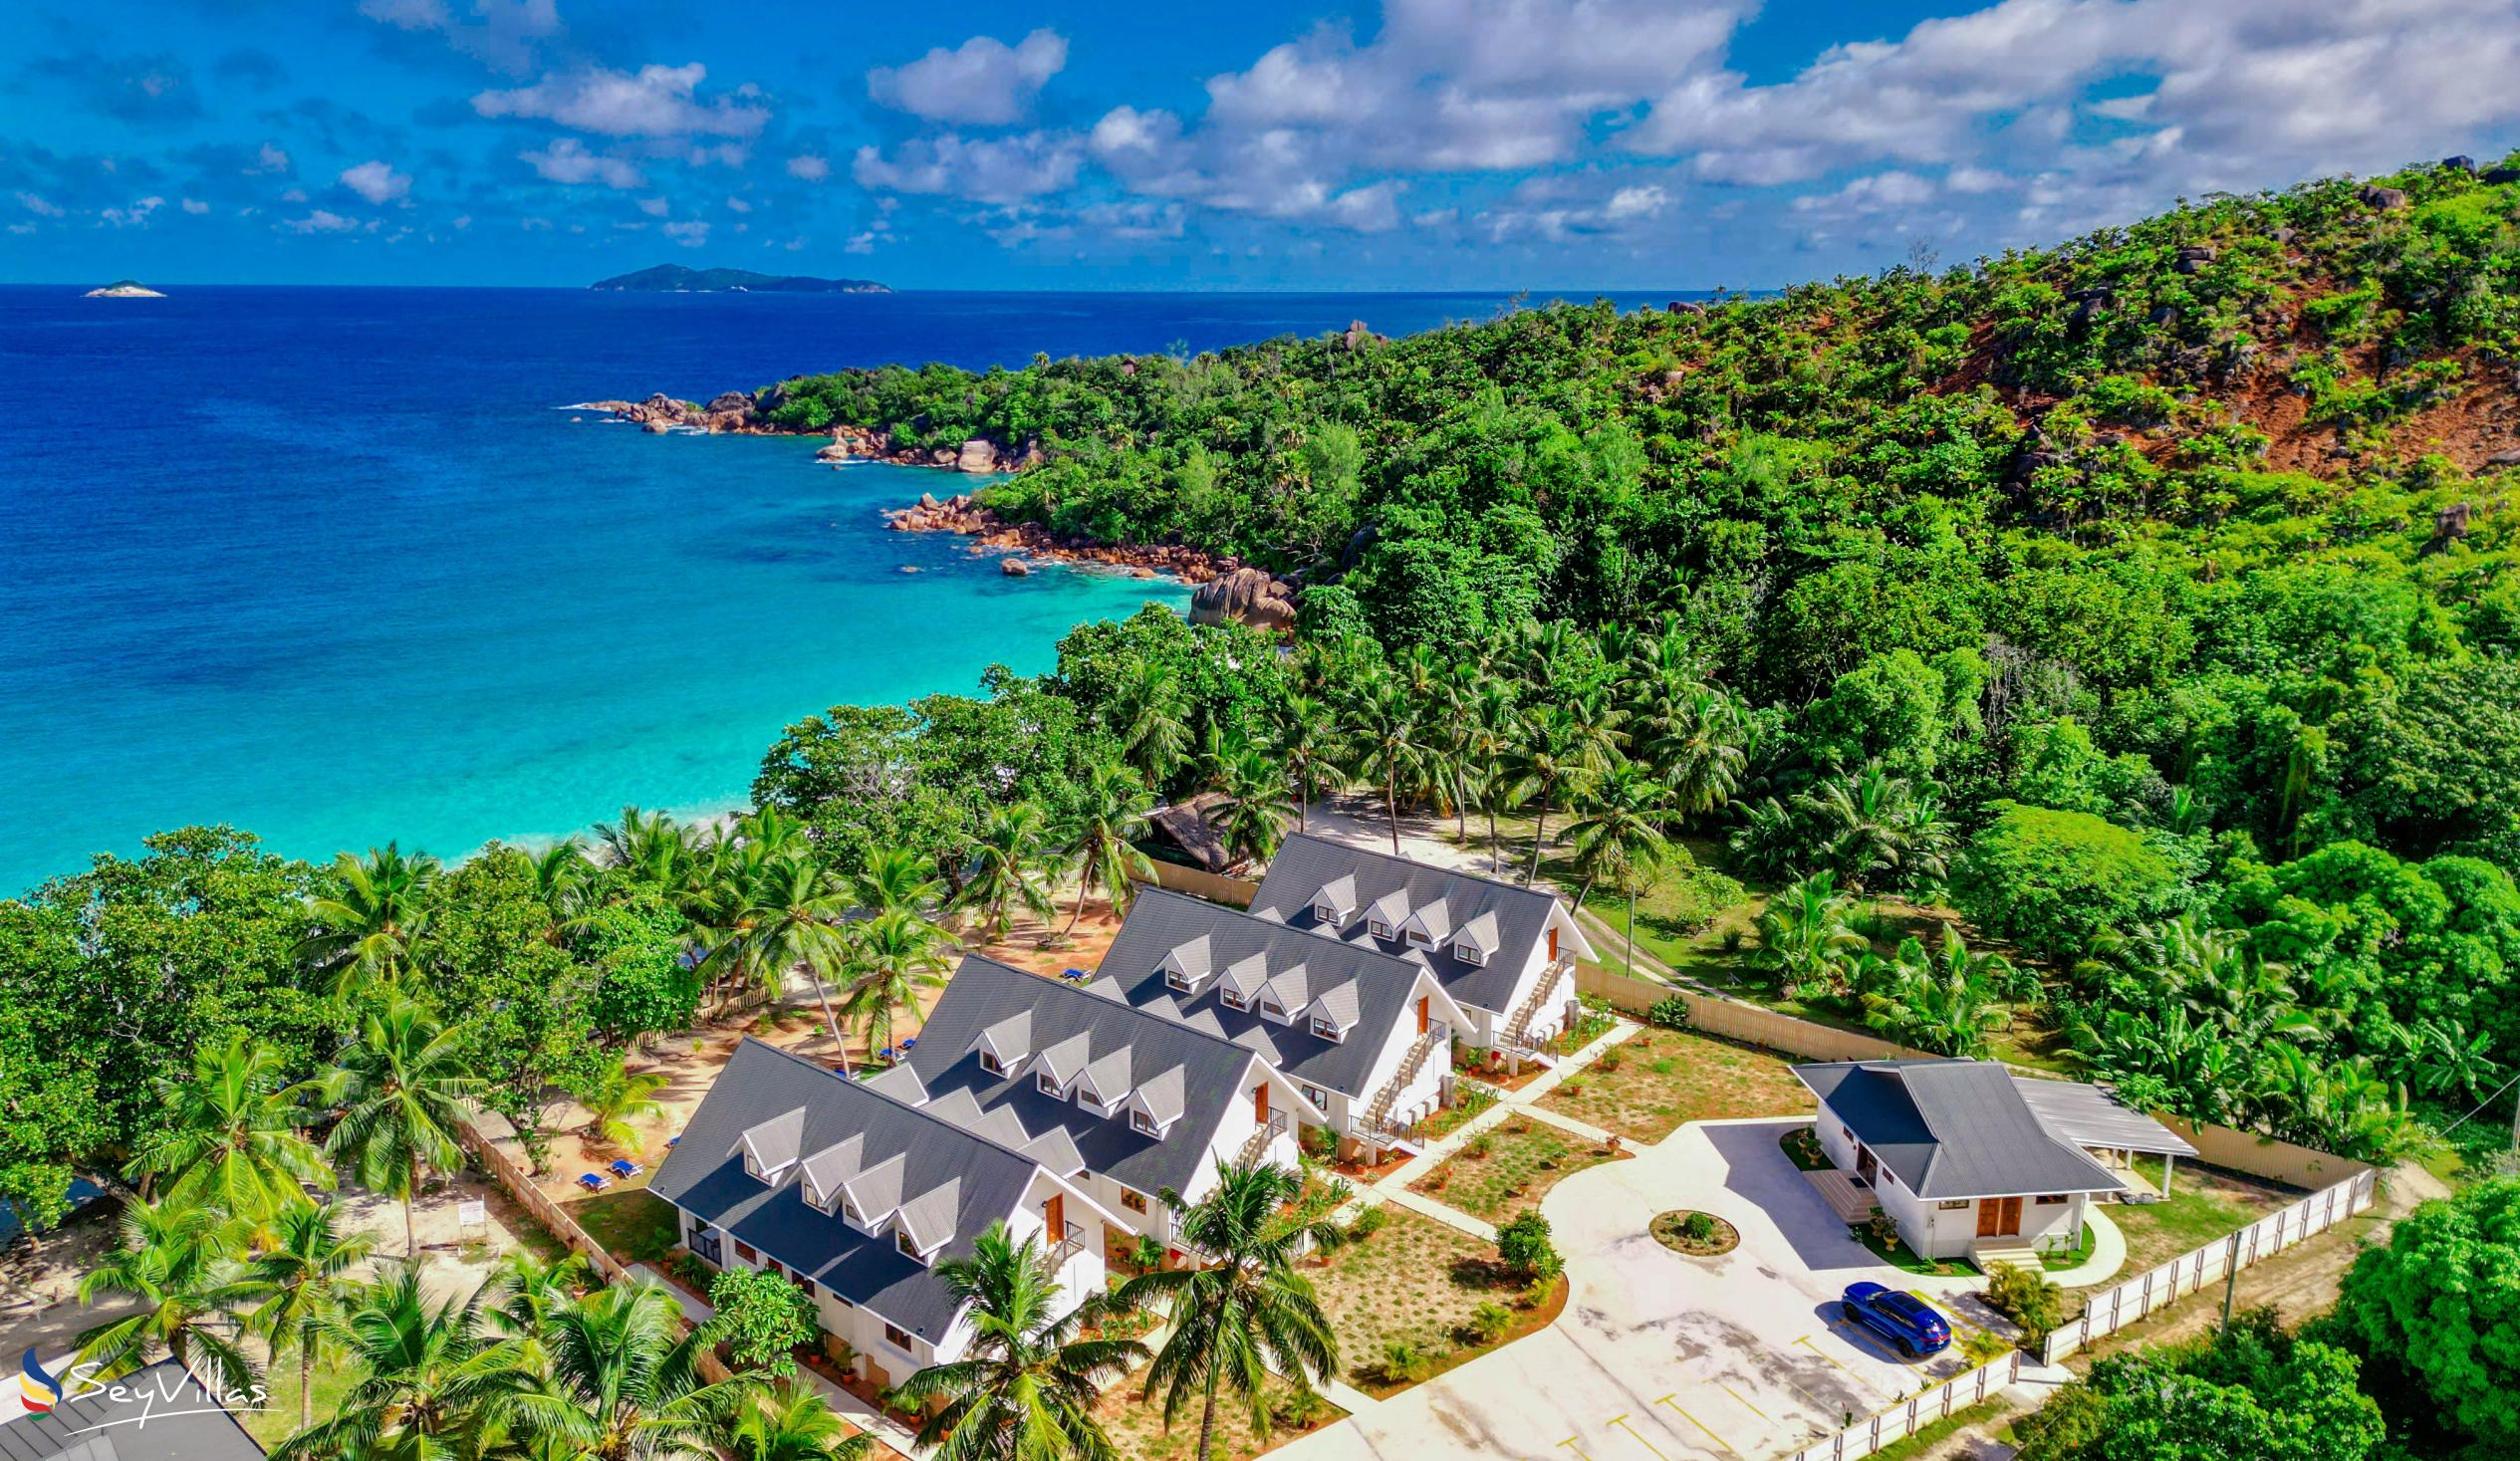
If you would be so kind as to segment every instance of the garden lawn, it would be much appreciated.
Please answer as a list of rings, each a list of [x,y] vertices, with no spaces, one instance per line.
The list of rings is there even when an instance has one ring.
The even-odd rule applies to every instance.
[[[1439,1371],[1495,1346],[1469,1343],[1465,1332],[1478,1305],[1496,1302],[1513,1311],[1516,1325],[1502,1343],[1547,1322],[1555,1307],[1534,1311],[1518,1307],[1524,1288],[1498,1271],[1494,1247],[1450,1226],[1391,1204],[1383,1206],[1388,1217],[1379,1233],[1336,1250],[1323,1266],[1300,1270],[1313,1282],[1338,1340],[1342,1371],[1356,1385],[1378,1395],[1391,1390],[1381,1371],[1389,1344],[1405,1343]]]
[[[1593,1064],[1541,1097],[1540,1105],[1639,1141],[1656,1142],[1687,1121],[1803,1114],[1817,1109],[1809,1092],[1789,1073],[1790,1059],[1772,1052],[1688,1032],[1647,1028],[1607,1052]]]
[[[2120,1277],[2132,1278],[2291,1204],[2304,1193],[2203,1163],[2180,1161],[2172,1171],[2172,1194],[2161,1203],[2109,1205],[2105,1213],[2125,1235],[2129,1257]],[[2139,1171],[2157,1188],[2162,1178],[2162,1162],[2155,1157],[2137,1157]]]
[[[669,1204],[643,1189],[613,1190],[567,1203],[563,1209],[609,1252],[628,1263],[657,1263],[680,1241],[676,1212]]]
[[[1197,1453],[1201,1401],[1195,1396],[1187,1397],[1168,1433],[1163,1423],[1161,1396],[1139,1400],[1142,1372],[1116,1383],[1104,1392],[1095,1411],[1123,1461],[1187,1461]],[[1314,1396],[1309,1421],[1300,1429],[1295,1386],[1273,1376],[1265,1390],[1276,1417],[1265,1440],[1258,1434],[1247,1407],[1230,1391],[1220,1394],[1217,1412],[1217,1434],[1212,1454],[1216,1461],[1240,1461],[1286,1444],[1308,1431],[1345,1417],[1345,1410]]]
[[[1608,1147],[1548,1123],[1519,1114],[1475,1136],[1451,1157],[1411,1184],[1411,1189],[1499,1225],[1523,1211],[1535,1208],[1554,1185],[1577,1172],[1615,1157]]]

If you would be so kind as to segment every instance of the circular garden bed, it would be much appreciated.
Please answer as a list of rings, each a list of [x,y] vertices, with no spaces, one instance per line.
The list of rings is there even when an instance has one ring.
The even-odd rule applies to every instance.
[[[1664,1246],[1685,1256],[1698,1257],[1716,1256],[1730,1251],[1738,1245],[1740,1235],[1731,1223],[1710,1214],[1688,1210],[1672,1210],[1655,1215],[1649,1226],[1650,1234]]]

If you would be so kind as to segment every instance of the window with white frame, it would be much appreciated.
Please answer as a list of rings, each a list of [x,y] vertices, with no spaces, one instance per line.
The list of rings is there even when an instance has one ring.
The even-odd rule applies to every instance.
[[[1315,1014],[1311,1021],[1311,1031],[1318,1037],[1337,1042],[1342,1039],[1342,1032],[1337,1023],[1325,1015]]]
[[[895,1236],[897,1250],[904,1255],[914,1259],[921,1259],[921,1252],[912,1237],[906,1229],[898,1229]]]
[[[1237,1011],[1246,1011],[1248,1007],[1246,1000],[1239,994],[1231,989],[1220,991],[1220,1000],[1227,1008]]]
[[[1261,1004],[1261,1013],[1266,1016],[1277,1018],[1283,1018],[1286,1013],[1285,1009],[1274,1000],[1264,998]]]
[[[1149,1135],[1159,1134],[1159,1125],[1146,1110],[1139,1109],[1133,1112],[1132,1124],[1136,1131]]]
[[[1371,919],[1368,925],[1370,935],[1377,940],[1389,941],[1393,936],[1392,928],[1387,923],[1378,919]]]
[[[1056,1098],[1062,1096],[1063,1093],[1058,1078],[1052,1073],[1045,1071],[1037,1074],[1037,1089],[1043,1094]]]
[[[1006,1073],[1003,1062],[993,1053],[983,1048],[979,1053],[979,1064],[984,1071],[992,1075],[1003,1077]]]
[[[1431,948],[1433,941],[1430,935],[1422,929],[1412,928],[1407,932],[1406,941],[1412,946],[1422,948]]]
[[[1336,925],[1340,920],[1338,909],[1327,903],[1316,903],[1313,907],[1313,914],[1317,922]]]
[[[1305,1096],[1316,1108],[1326,1110],[1328,1106],[1328,1094],[1321,1088],[1305,1084],[1301,1089]]]
[[[1476,966],[1484,964],[1485,952],[1474,944],[1464,943],[1457,943],[1453,950],[1455,957],[1464,963]]]
[[[1167,968],[1166,973],[1166,983],[1172,990],[1186,992],[1191,988],[1191,981],[1185,973],[1177,968]]]

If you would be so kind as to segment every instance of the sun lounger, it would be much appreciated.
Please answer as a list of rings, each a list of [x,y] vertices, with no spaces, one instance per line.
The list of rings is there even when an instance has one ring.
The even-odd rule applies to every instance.
[[[610,1185],[608,1181],[600,1172],[585,1172],[577,1180],[578,1185],[592,1192],[602,1192]]]

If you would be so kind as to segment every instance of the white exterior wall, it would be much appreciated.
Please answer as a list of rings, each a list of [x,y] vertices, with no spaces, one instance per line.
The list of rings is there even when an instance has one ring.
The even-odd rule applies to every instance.
[[[1521,967],[1502,1009],[1466,1007],[1476,1034],[1468,1043],[1481,1050],[1497,1045],[1514,1013],[1545,982],[1553,987],[1525,1030],[1525,1043],[1536,1047],[1570,1028],[1570,1014],[1579,1001],[1573,962],[1595,951],[1564,906],[1555,902],[1541,937],[1524,950],[1499,949],[1491,963],[1519,960]],[[1558,959],[1550,958],[1547,931],[1554,929],[1558,936]]]
[[[1962,1206],[1945,1208],[1940,1202],[1918,1198],[1887,1166],[1878,1164],[1872,1187],[1885,1214],[1892,1220],[1909,1249],[1922,1257],[1938,1260],[1966,1258],[1976,1239],[1980,1200],[1967,1198]],[[2036,1194],[2022,1195],[2019,1241],[2044,1251],[2070,1251],[2077,1245],[2088,1214],[2089,1195],[2075,1192],[2062,1203],[2041,1205]],[[1825,1102],[1820,1105],[1815,1127],[1824,1152],[1839,1169],[1853,1173],[1859,1167],[1856,1146],[1836,1113]]]
[[[1291,1168],[1298,1164],[1298,1132],[1303,1121],[1318,1119],[1302,1113],[1296,1089],[1285,1077],[1253,1057],[1236,1086],[1236,1096],[1228,1102],[1215,1130],[1207,1135],[1195,1172],[1181,1194],[1185,1201],[1195,1202],[1217,1183],[1216,1166],[1219,1160],[1230,1165],[1239,1158],[1243,1147],[1259,1126],[1250,1091],[1264,1080],[1271,1086],[1271,1111],[1288,1115],[1287,1127],[1258,1154],[1260,1162]],[[1116,1219],[1127,1233],[1171,1241],[1171,1215],[1155,1191],[1134,1194],[1143,1199],[1145,1212],[1132,1211],[1127,1198],[1134,1190],[1106,1175],[1088,1170],[1071,1181]],[[1186,1117],[1175,1122],[1162,1139],[1167,1143],[1199,1140],[1199,1134],[1185,1127]]]

